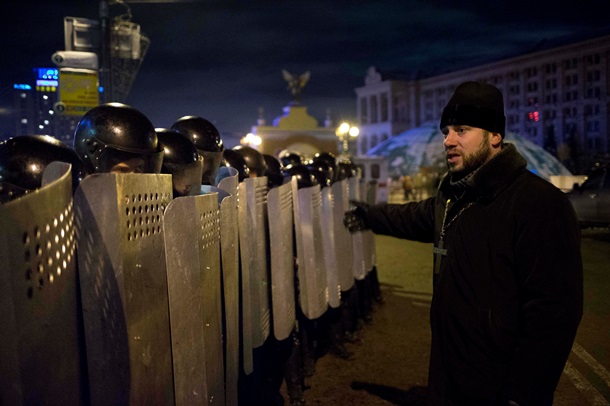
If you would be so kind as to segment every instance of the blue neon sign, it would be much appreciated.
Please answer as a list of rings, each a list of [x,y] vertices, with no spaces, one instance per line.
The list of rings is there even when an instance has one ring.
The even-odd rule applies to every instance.
[[[59,76],[59,74],[58,69],[54,68],[37,68],[36,67],[35,72],[37,72],[37,79],[40,80],[58,80]]]

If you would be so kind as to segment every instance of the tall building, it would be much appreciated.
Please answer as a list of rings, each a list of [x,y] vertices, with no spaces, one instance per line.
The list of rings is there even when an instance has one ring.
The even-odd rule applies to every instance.
[[[574,173],[585,173],[599,156],[607,156],[610,152],[610,35],[529,53],[478,66],[420,79],[410,79],[393,74],[385,75],[374,67],[368,69],[364,86],[356,89],[357,97],[357,109],[360,131],[358,151],[362,155],[371,148],[390,137],[427,123],[438,123],[444,107],[458,84],[465,81],[483,81],[495,85],[503,92],[508,131],[524,136],[556,156]]]
[[[80,117],[62,115],[57,113],[54,108],[55,104],[59,101],[58,95],[59,83],[59,73],[57,68],[34,68],[33,73],[32,83],[24,84],[14,84],[13,89],[13,95],[15,111],[15,131],[14,136],[31,135],[50,135],[69,145],[72,145],[74,130]]]

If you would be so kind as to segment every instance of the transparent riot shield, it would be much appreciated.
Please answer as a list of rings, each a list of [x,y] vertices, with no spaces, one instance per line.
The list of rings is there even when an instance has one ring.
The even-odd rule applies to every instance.
[[[334,199],[331,188],[327,187],[321,189],[322,204],[321,209],[321,230],[325,263],[326,277],[328,292],[328,304],[333,308],[339,307],[341,303],[341,287],[339,277],[339,272],[337,258],[337,253],[335,233],[334,208]]]
[[[352,238],[350,233],[343,223],[344,214],[349,208],[349,201],[348,180],[344,179],[333,183],[331,187],[332,195],[334,203],[333,208],[333,219],[335,244],[338,268],[338,274],[340,289],[344,292],[352,288],[354,284],[353,259],[353,253]]]
[[[321,316],[326,310],[328,306],[328,295],[323,248],[321,224],[321,197],[319,185],[306,188],[298,189],[294,176],[292,182],[295,231],[297,243],[297,253],[299,297],[299,301],[303,314],[309,319],[315,319]]]
[[[370,230],[362,230],[363,258],[364,268],[367,273],[373,270],[375,263],[375,238],[374,233]],[[370,202],[374,195],[375,186],[368,183],[363,179],[359,180],[360,201]]]
[[[143,174],[117,174],[106,173],[90,175],[81,182],[74,196],[78,247],[78,261],[83,309],[91,405],[124,404],[174,404],[168,300],[168,291],[163,228],[164,210],[172,198],[171,175]]]
[[[172,347],[173,371],[176,405],[200,405],[212,403],[224,404],[224,379],[222,329],[220,261],[220,218],[218,210],[218,193],[176,198],[169,203],[166,209],[163,224],[164,228]]]
[[[240,339],[239,332],[239,304],[240,296],[239,273],[239,253],[237,211],[238,173],[235,168],[228,168],[228,175],[217,181],[218,189],[225,191],[227,195],[221,195],[220,210],[221,265],[224,298],[223,303],[223,314],[225,383],[225,398],[227,406],[234,406],[238,404],[239,348]],[[223,168],[219,168],[220,175]]]
[[[267,238],[267,177],[262,177],[244,179],[239,185],[238,200],[238,221],[242,283],[243,316],[245,320],[248,312],[251,323],[251,348],[257,348],[263,345],[270,332],[270,324],[269,287],[266,244]],[[244,346],[244,353],[249,349]],[[246,296],[250,296],[247,302]]]
[[[271,295],[274,335],[276,339],[280,341],[288,338],[295,325],[295,313],[294,256],[292,191],[290,182],[269,190],[267,198],[269,237],[270,244],[269,248],[270,256]]]
[[[70,165],[57,162],[47,166],[46,172],[54,168],[58,176],[54,179],[44,179],[46,184],[36,191],[0,206],[0,318],[2,325],[0,333],[0,405],[58,404],[73,405],[87,403],[84,363],[84,338],[80,321],[75,248],[75,234]]]
[[[365,256],[366,258],[364,238],[364,231],[360,231],[351,234],[353,251],[353,274],[356,280],[362,280],[366,277],[367,270]],[[355,177],[348,178],[348,182],[349,199],[361,201],[362,197],[360,191],[360,183],[359,178]]]

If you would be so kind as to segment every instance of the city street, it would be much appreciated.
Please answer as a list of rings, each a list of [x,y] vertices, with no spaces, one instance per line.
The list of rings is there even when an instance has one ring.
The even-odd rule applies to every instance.
[[[385,302],[375,307],[372,321],[360,330],[360,343],[346,345],[355,354],[351,360],[342,360],[327,354],[318,360],[315,374],[306,380],[308,388],[305,393],[306,403],[312,405],[425,405],[430,335],[428,320],[431,292],[431,245],[377,236],[377,266]],[[582,250],[584,266],[585,298],[583,318],[573,348],[556,392],[554,406],[594,405],[610,405],[610,231],[603,229],[583,230]]]

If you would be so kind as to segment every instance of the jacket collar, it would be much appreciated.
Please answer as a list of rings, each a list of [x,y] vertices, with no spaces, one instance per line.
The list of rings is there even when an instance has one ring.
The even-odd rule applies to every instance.
[[[469,195],[475,198],[489,199],[490,200],[494,198],[503,190],[511,184],[518,175],[524,171],[527,165],[527,161],[517,150],[514,144],[510,143],[505,143],[501,151],[490,160],[481,166],[466,182]],[[445,195],[450,195],[450,176],[448,173],[439,187]]]

